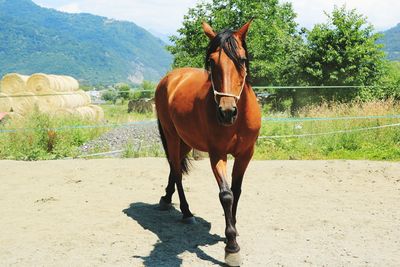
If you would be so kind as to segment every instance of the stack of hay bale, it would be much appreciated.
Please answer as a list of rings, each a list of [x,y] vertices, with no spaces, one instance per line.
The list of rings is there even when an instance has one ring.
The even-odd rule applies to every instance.
[[[87,119],[100,121],[104,119],[104,113],[101,107],[91,104],[91,100],[88,94],[79,89],[79,84],[77,80],[69,76],[52,75],[42,74],[41,73],[28,76],[13,73],[5,75],[1,81],[0,88],[0,112],[10,112],[11,115],[18,116],[25,116],[36,108],[41,112],[54,116],[67,115],[72,115]]]

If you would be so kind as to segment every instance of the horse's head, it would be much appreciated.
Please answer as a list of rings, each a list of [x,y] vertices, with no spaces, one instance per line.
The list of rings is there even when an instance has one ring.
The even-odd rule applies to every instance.
[[[210,73],[210,78],[214,95],[215,101],[217,105],[217,116],[218,120],[222,125],[229,126],[235,123],[238,115],[238,110],[237,103],[240,99],[241,95],[246,83],[246,78],[248,73],[249,65],[246,43],[246,37],[251,21],[250,21],[237,31],[225,30],[216,34],[209,24],[203,22],[203,30],[210,40],[206,57],[206,68]]]

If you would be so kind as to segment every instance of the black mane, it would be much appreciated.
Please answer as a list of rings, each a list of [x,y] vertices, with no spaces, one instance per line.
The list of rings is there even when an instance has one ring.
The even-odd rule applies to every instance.
[[[209,43],[206,55],[205,62],[205,67],[208,71],[210,68],[210,58],[211,54],[215,52],[219,48],[221,48],[220,52],[221,54],[222,48],[226,54],[233,62],[238,70],[243,69],[245,66],[249,75],[249,64],[247,46],[245,40],[243,40],[242,45],[246,52],[246,59],[243,60],[239,55],[237,50],[238,46],[237,40],[233,37],[234,33],[232,30],[224,30],[216,35]]]

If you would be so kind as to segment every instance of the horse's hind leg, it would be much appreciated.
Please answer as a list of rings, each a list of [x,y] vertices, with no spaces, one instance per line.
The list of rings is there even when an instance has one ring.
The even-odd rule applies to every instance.
[[[161,198],[159,204],[160,209],[163,210],[170,210],[168,209],[172,208],[172,195],[174,194],[175,190],[175,178],[172,171],[171,170],[169,176],[168,180],[168,184],[165,191],[166,191],[166,195],[162,197]]]
[[[182,182],[182,178],[183,172],[187,171],[186,160],[187,154],[190,152],[191,148],[184,143],[178,136],[177,134],[167,134],[167,132],[165,136],[167,141],[168,157],[170,168],[170,173],[169,178],[168,185],[166,189],[166,195],[161,198],[160,203],[161,208],[170,206],[172,200],[172,196],[175,190],[175,184],[178,191],[180,202],[180,208],[183,215],[183,221],[187,223],[194,223],[195,221],[193,215],[190,210],[185,195],[183,188]]]
[[[184,172],[188,172],[187,160],[187,156],[191,149],[190,147],[185,144],[181,139],[180,141],[180,148],[179,165],[180,166],[176,167],[180,169],[179,175],[176,176],[176,184],[180,200],[180,207],[181,211],[183,214],[183,222],[190,224],[194,223],[196,222],[193,215],[190,210],[185,195],[182,183],[182,175]]]
[[[172,208],[172,197],[175,191],[176,177],[176,173],[170,162],[170,171],[168,180],[168,184],[165,190],[166,191],[166,195],[160,198],[160,209],[163,210],[167,210],[171,208]],[[185,167],[184,162],[187,155],[190,151],[192,149],[185,144],[185,143],[181,142],[180,147],[181,169],[183,165]]]

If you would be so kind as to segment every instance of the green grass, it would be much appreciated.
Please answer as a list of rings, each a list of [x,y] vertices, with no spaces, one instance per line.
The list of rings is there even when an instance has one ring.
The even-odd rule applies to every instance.
[[[299,160],[320,159],[388,160],[395,161],[400,160],[400,127],[393,127],[389,128],[373,129],[364,131],[343,133],[329,134],[319,136],[259,139],[257,143],[254,159],[273,159],[286,160],[295,159]],[[364,119],[342,120],[313,121],[297,122],[265,122],[262,127],[260,136],[303,135],[301,134],[324,133],[335,132],[344,130],[349,131],[356,129],[375,127],[385,125],[400,123],[400,118],[395,119]],[[398,103],[389,100],[384,102],[378,101],[377,102],[345,104],[326,103],[321,106],[309,107],[299,112],[299,117],[339,117],[378,115],[382,116],[389,115],[400,114],[400,107]]]
[[[156,118],[154,114],[152,113],[144,113],[146,114],[134,113],[135,112],[129,113],[127,112],[128,108],[128,104],[127,103],[125,104],[121,104],[117,105],[109,104],[101,105],[105,113],[105,117],[107,122],[112,123],[122,123],[147,120]]]
[[[365,131],[344,133],[330,134],[319,136],[258,139],[254,159],[265,160],[355,159],[400,161],[400,127],[392,127]],[[0,130],[6,130],[24,128],[28,130],[11,133],[0,133],[0,159],[27,160],[38,160],[59,159],[67,157],[77,157],[80,153],[78,148],[86,142],[96,138],[111,128],[81,129],[73,129],[76,125],[92,125],[97,123],[83,120],[74,117],[54,118],[36,112],[25,118],[13,120],[0,126]],[[400,119],[378,119],[335,120],[317,121],[309,120],[300,122],[270,121],[264,122],[259,136],[296,135],[315,133],[324,133],[380,126],[389,124],[400,123]],[[296,118],[307,118],[363,116],[379,116],[400,114],[400,105],[396,102],[390,100],[365,103],[339,104],[335,103],[325,103],[319,106],[308,107],[301,110]],[[156,119],[152,113],[147,114],[127,113],[127,105],[103,105],[106,119],[105,123],[112,124],[122,124],[127,122]],[[125,146],[122,156],[126,158],[147,157],[163,157],[164,153],[159,145],[136,147],[128,142]],[[263,115],[272,118],[288,118],[287,113],[276,114],[266,113]],[[70,127],[71,125],[72,129],[54,131],[48,128]],[[106,148],[100,148],[95,152],[105,152]]]
[[[60,159],[70,157],[76,157],[80,155],[79,147],[89,141],[97,138],[102,134],[112,129],[114,127],[86,128],[81,129],[73,127],[97,125],[102,123],[82,119],[73,116],[61,117],[53,117],[36,111],[29,115],[23,118],[10,119],[6,123],[0,124],[0,130],[17,130],[16,132],[0,133],[0,159],[21,160],[47,160]],[[116,124],[123,124],[129,122],[153,119],[156,117],[151,113],[145,114],[133,113],[127,114],[127,104],[122,105],[102,105],[105,115],[105,120],[103,124],[111,125]],[[139,151],[133,151],[127,143],[124,154],[125,157],[157,156],[163,152],[151,147],[144,148]],[[94,153],[105,152],[110,149],[103,147],[99,148],[92,151]]]
[[[11,120],[0,126],[0,130],[17,130],[16,132],[4,133],[0,133],[0,159],[25,160],[45,160],[58,159],[77,156],[79,152],[78,148],[86,142],[99,136],[105,129],[67,129],[53,130],[57,128],[72,127],[79,125],[90,125],[95,123],[83,120],[76,117],[53,118],[48,115],[42,114],[35,112],[24,118]]]

